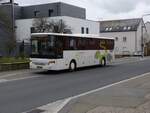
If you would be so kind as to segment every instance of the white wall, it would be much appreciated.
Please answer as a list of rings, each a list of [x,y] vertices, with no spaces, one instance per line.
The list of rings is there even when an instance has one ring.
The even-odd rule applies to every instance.
[[[142,26],[142,22],[141,22],[138,28],[137,33],[137,51],[142,51],[141,47],[141,43],[142,31],[141,32]]]
[[[149,22],[145,23],[145,24],[147,32],[147,42],[149,42],[150,40],[150,22]]]
[[[89,34],[94,34],[99,35],[99,30],[100,26],[99,28],[99,22],[88,20],[74,18],[65,16],[63,17],[62,17],[64,21],[65,21],[67,25],[71,26],[72,28],[73,33],[76,33],[74,34],[78,33],[77,34],[80,33],[81,33],[81,27],[82,27],[86,28],[84,29],[89,28]],[[84,31],[86,31],[85,29]]]
[[[46,19],[48,20],[52,20],[56,21],[61,19],[72,29],[72,33],[79,34],[81,34],[81,27],[82,27],[86,28],[84,29],[89,28],[89,34],[94,34],[99,35],[99,22],[98,22],[87,20],[75,18],[64,16],[60,16],[62,17],[51,17]],[[29,40],[30,38],[31,33],[30,28],[31,28],[33,24],[33,20],[35,19],[18,19],[20,20],[16,20],[16,27],[17,25],[16,34],[17,40],[21,41],[22,40]]]
[[[124,52],[124,54],[128,54],[128,51],[132,56],[133,53],[134,55],[135,49],[135,42],[136,32],[111,32],[107,33],[100,33],[100,36],[111,37],[116,38],[114,37],[118,37],[118,41],[115,41],[115,54],[122,55],[123,53]],[[123,41],[123,37],[126,37],[127,39],[127,41],[125,42]],[[127,52],[125,52],[123,51],[127,51]]]
[[[30,29],[32,26],[32,20],[34,19],[25,19],[27,20],[21,19],[23,20],[16,20],[16,27],[17,25],[16,31],[16,35],[17,41],[28,40],[30,39]]]
[[[144,25],[146,25],[146,27],[148,35],[148,42],[150,39],[150,22],[148,22]]]

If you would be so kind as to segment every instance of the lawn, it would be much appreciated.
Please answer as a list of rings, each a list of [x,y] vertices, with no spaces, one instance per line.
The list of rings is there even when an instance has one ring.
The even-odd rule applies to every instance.
[[[29,58],[22,58],[8,57],[3,57],[1,58],[0,59],[0,64],[5,63],[20,63],[21,62],[22,63],[29,62]]]

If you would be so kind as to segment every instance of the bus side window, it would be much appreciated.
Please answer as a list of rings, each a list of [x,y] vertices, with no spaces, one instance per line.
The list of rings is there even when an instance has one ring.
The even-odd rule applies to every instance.
[[[81,44],[82,46],[81,38],[77,38],[77,49],[80,50],[81,50]]]
[[[76,50],[77,49],[76,44],[76,40],[74,38],[70,38],[69,44],[69,48],[72,50]]]
[[[89,40],[89,44],[88,48],[91,50],[92,50],[96,49],[95,45],[96,47],[96,41],[94,41],[91,37]]]
[[[100,41],[100,46],[99,44],[100,49],[105,50],[107,50],[106,40],[102,39]]]

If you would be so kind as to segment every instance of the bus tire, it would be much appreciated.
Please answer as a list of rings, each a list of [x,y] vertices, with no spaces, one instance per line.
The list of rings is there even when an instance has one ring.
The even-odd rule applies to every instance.
[[[106,59],[104,57],[101,61],[101,66],[104,66],[102,67],[106,66]]]
[[[73,60],[70,62],[69,69],[71,72],[76,70],[76,64],[75,60]]]

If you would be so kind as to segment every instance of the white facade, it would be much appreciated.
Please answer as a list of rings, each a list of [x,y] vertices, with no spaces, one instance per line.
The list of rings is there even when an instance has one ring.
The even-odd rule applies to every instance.
[[[115,47],[114,51],[116,55],[136,55],[141,53],[142,49],[141,44],[142,44],[141,40],[142,34],[142,20],[138,27],[137,31],[133,31],[119,32],[110,32],[100,33],[100,36],[111,37],[115,38]],[[145,34],[145,30],[143,27],[143,35]]]
[[[136,32],[112,32],[108,33],[101,33],[100,36],[111,37],[115,38],[115,47],[114,51],[116,55],[129,54],[130,54],[134,53],[137,47],[136,46],[135,42],[136,38],[135,40],[136,36]],[[123,40],[123,37],[126,37],[126,41]],[[117,38],[119,39],[116,39]]]
[[[148,38],[146,41],[149,42],[150,40],[150,22],[149,22],[145,23],[145,24],[147,32]]]
[[[59,16],[61,17],[51,17],[47,18],[48,21],[52,20],[56,21],[54,20],[60,20],[62,19],[66,24],[67,25],[71,28],[72,32],[72,33],[77,34],[81,34],[81,30],[83,26],[84,30],[84,32],[86,32],[86,28],[90,29],[89,30],[89,34],[92,34],[99,35],[99,22],[92,21],[83,19],[76,18],[64,16]],[[16,32],[16,36],[18,41],[26,40],[30,40],[31,34],[31,27],[33,27],[33,25],[34,19],[18,19],[20,20],[16,20],[16,25],[17,27]]]

